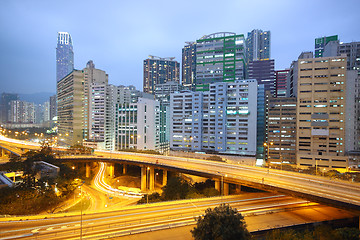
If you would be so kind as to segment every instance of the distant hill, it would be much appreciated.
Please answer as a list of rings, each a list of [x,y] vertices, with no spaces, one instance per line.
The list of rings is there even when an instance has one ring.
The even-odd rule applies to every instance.
[[[19,96],[20,100],[30,102],[34,102],[36,104],[43,104],[44,102],[49,101],[50,96],[54,95],[56,93],[40,92],[42,93],[26,94],[19,94]]]

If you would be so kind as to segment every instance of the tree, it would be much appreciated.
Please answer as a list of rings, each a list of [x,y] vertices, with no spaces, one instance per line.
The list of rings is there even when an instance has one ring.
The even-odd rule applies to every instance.
[[[189,192],[191,187],[188,182],[176,176],[177,177],[172,177],[168,180],[167,185],[163,187],[163,188],[162,198],[165,200],[174,200],[183,199],[187,198],[187,196]]]
[[[197,224],[195,228],[191,232],[195,240],[210,240],[214,239],[231,240],[231,239],[244,240],[251,239],[251,236],[247,229],[247,225],[246,224],[243,216],[234,209],[229,206],[230,205],[222,204],[220,206],[213,209],[209,208],[205,211],[205,215],[197,218]]]

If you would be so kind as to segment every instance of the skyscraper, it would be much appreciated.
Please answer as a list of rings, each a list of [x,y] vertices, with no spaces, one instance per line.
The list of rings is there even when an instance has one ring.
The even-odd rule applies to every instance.
[[[143,79],[143,92],[148,93],[155,94],[155,88],[157,84],[162,84],[167,82],[174,81],[180,83],[180,64],[176,61],[175,61],[173,57],[169,58],[162,58],[150,55],[148,59],[144,60],[144,65],[143,72],[144,70]]]
[[[56,53],[56,79],[58,83],[62,78],[63,78],[74,70],[74,57],[72,41],[70,34],[66,32],[58,32],[57,44]]]
[[[257,29],[255,29],[250,32],[248,32],[248,35],[246,40],[246,44],[247,60],[248,62],[252,61],[267,60],[271,58],[270,56],[271,50],[270,43],[271,45],[271,38],[270,31],[264,31]]]
[[[317,38],[315,40],[315,58],[319,57],[323,57],[324,49],[326,44],[327,44],[331,41],[337,41],[338,39],[338,35],[333,35],[335,36],[328,36]]]
[[[341,168],[345,169],[348,165],[348,157],[345,156],[345,143],[346,103],[346,55],[339,57],[306,58],[298,60],[298,73],[297,118],[296,116],[297,124],[297,165],[300,167],[319,167],[328,169],[335,168]]]
[[[187,42],[187,43],[182,50],[182,85],[186,88],[194,91],[195,89],[196,65],[196,43],[192,42]]]
[[[220,32],[207,35],[196,41],[196,91],[209,91],[209,84],[219,82],[233,82],[236,80],[241,80],[245,78],[245,43],[244,34],[236,35],[235,33],[227,32]]]

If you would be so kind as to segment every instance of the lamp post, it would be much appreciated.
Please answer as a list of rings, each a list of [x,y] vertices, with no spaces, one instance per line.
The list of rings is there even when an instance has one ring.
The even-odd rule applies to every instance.
[[[270,159],[269,152],[270,145],[271,145],[275,144],[272,142],[268,143],[266,142],[263,144],[266,148],[267,146],[267,155],[266,162],[268,162],[269,157]]]

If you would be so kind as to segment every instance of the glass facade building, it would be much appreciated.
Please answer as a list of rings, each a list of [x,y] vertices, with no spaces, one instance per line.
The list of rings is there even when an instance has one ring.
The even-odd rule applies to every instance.
[[[66,32],[58,32],[57,44],[56,53],[56,79],[58,83],[62,78],[63,78],[74,70],[74,57],[72,41],[70,34]]]
[[[196,41],[196,91],[209,91],[209,84],[219,82],[233,82],[236,80],[241,80],[245,78],[245,42],[244,35],[236,35],[235,33],[225,32],[219,32],[221,33],[216,33],[205,36]]]
[[[249,61],[253,61],[266,60],[270,59],[270,39],[271,41],[270,31],[264,31],[257,29],[255,29],[250,32],[248,32],[248,35],[246,40],[246,44],[247,60]]]

